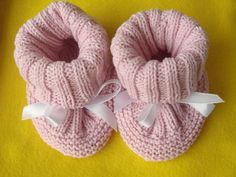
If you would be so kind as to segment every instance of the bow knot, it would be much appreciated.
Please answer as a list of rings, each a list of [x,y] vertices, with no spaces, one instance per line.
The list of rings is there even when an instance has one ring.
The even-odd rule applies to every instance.
[[[214,110],[215,106],[214,104],[216,103],[220,103],[224,102],[218,95],[198,92],[193,92],[191,95],[186,98],[179,101],[176,103],[181,103],[188,104],[201,113],[204,117],[208,117],[210,113]],[[141,125],[147,128],[151,127],[155,121],[156,115],[160,108],[160,103],[156,104],[151,104],[147,103],[141,112],[137,119]],[[135,101],[134,99],[129,96],[127,91],[124,91],[117,95],[115,99],[115,104],[114,102],[115,107],[114,109],[116,112],[120,110]]]
[[[97,117],[102,119],[109,125],[114,129],[117,130],[117,122],[114,114],[104,103],[112,99],[117,95],[118,95],[121,89],[121,85],[119,81],[120,80],[113,79],[109,80],[103,84],[102,84],[100,88],[94,97],[93,97],[89,103],[83,107],[87,109],[96,115]],[[68,113],[69,110],[64,108],[59,107],[50,105],[43,103],[36,103],[25,106],[23,109],[23,113],[22,114],[23,120],[28,119],[34,119],[39,117],[43,117],[47,119],[53,126],[57,126],[61,124],[66,117]],[[112,93],[103,95],[99,95],[106,86],[112,84],[114,84],[118,87]]]

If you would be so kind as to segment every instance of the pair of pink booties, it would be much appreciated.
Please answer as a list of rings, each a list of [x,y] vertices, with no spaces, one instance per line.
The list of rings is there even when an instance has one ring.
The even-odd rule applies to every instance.
[[[53,2],[34,18],[29,20],[22,26],[17,34],[15,42],[15,60],[22,76],[26,82],[27,92],[27,99],[29,104],[40,102],[61,107],[70,110],[65,120],[57,127],[52,126],[43,116],[32,120],[41,138],[49,145],[65,155],[80,158],[92,155],[102,149],[111,136],[113,130],[108,124],[84,107],[91,99],[103,83],[110,79],[119,79],[123,87],[135,101],[125,107],[121,110],[114,113],[117,119],[118,129],[125,142],[136,154],[149,161],[161,161],[174,158],[186,151],[192,144],[198,136],[206,118],[187,104],[177,103],[178,100],[185,98],[195,91],[202,92],[208,92],[208,82],[205,70],[205,64],[207,56],[208,44],[207,38],[205,33],[195,20],[174,10],[162,11],[155,9],[147,11],[143,11],[133,15],[119,27],[112,41],[111,47],[112,59],[109,50],[108,38],[105,30],[83,11],[74,5],[64,2]],[[144,107],[147,103],[161,103],[158,113],[152,126],[147,128],[139,124],[137,119]],[[110,85],[103,90],[101,94],[108,94],[114,92],[114,86]],[[105,103],[110,110],[114,111],[114,99]]]

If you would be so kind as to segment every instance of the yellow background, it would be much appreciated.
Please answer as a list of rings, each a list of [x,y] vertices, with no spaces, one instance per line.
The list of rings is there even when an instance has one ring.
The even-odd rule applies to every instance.
[[[36,176],[41,177],[52,176],[63,177],[83,177],[87,176],[92,177],[107,177],[114,176],[118,177],[147,176],[172,177],[176,176],[181,177],[231,177],[236,176],[236,116],[236,44],[236,0],[147,0],[143,1],[127,0],[118,1],[106,0],[75,0],[71,2],[79,6],[90,15],[95,17],[100,24],[108,31],[111,40],[117,28],[132,14],[141,10],[153,8],[168,9],[175,9],[195,18],[203,27],[209,35],[210,45],[209,56],[207,66],[210,83],[210,92],[219,94],[227,102],[218,106],[208,119],[199,138],[190,149],[183,155],[174,160],[160,163],[146,162],[132,152],[124,143],[118,133],[114,133],[110,141],[100,153],[86,159],[75,159],[61,155],[60,153],[52,149],[42,141],[32,125],[31,121],[21,121],[21,112],[23,107],[26,103],[25,94],[25,82],[21,79],[13,59],[14,41],[15,35],[20,26],[28,19],[34,16],[49,4],[50,0],[0,0],[0,177],[12,176],[17,177],[32,177]]]

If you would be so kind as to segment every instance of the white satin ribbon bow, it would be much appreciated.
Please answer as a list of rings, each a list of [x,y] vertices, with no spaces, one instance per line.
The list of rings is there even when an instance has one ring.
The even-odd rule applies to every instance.
[[[84,107],[93,113],[98,117],[102,119],[110,126],[114,129],[117,130],[117,122],[114,114],[104,103],[110,100],[115,97],[119,93],[121,89],[121,85],[118,79],[113,79],[109,80],[103,84],[102,85],[92,100],[86,105]],[[43,117],[47,119],[53,126],[57,126],[61,124],[66,117],[69,111],[70,110],[50,105],[43,103],[36,103],[25,106],[23,109],[23,113],[22,114],[23,120],[30,119],[34,119],[39,117]],[[110,84],[114,84],[117,86],[116,90],[112,93],[104,95],[99,95],[104,88]]]
[[[198,92],[193,92],[191,95],[186,98],[179,101],[176,103],[183,103],[188,104],[191,106],[204,116],[204,117],[208,117],[210,113],[214,110],[215,106],[214,104],[224,102],[218,95]],[[160,104],[146,104],[144,108],[140,114],[137,120],[139,121],[140,125],[142,125],[148,128],[151,127],[154,122],[159,108],[160,108]],[[118,111],[135,101],[134,99],[129,96],[127,91],[123,91],[117,95],[114,101],[114,109],[116,113]]]

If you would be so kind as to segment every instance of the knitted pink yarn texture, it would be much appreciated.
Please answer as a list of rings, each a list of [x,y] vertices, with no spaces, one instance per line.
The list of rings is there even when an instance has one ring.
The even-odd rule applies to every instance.
[[[22,76],[26,82],[28,104],[39,102],[59,106],[70,110],[70,112],[62,124],[57,127],[53,127],[43,118],[33,119],[33,122],[39,134],[45,142],[65,155],[76,157],[85,157],[94,154],[104,146],[110,137],[112,130],[106,123],[83,107],[87,104],[96,93],[103,82],[110,77],[109,70],[111,63],[109,59],[109,52],[107,35],[104,29],[83,11],[71,4],[64,2],[52,2],[46,9],[41,12],[34,18],[29,20],[22,26],[17,34],[15,41],[15,60]],[[112,92],[112,88],[108,87],[103,92],[103,94]],[[106,105],[113,110],[113,104],[110,100]]]
[[[181,154],[189,148],[199,134],[204,122],[204,117],[193,108],[185,104],[175,103],[188,96],[195,91],[204,92],[208,92],[208,82],[205,70],[205,64],[207,56],[208,44],[207,38],[205,33],[196,21],[174,10],[162,11],[156,9],[140,12],[132,16],[124,23],[118,29],[115,36],[112,41],[111,49],[113,56],[113,61],[119,78],[123,86],[128,92],[130,96],[136,100],[135,102],[126,107],[120,112],[116,113],[120,133],[124,140],[131,149],[146,160],[155,161],[159,161],[171,159]],[[159,103],[160,105],[155,121],[152,127],[148,128],[142,127],[137,120],[146,103]]]

